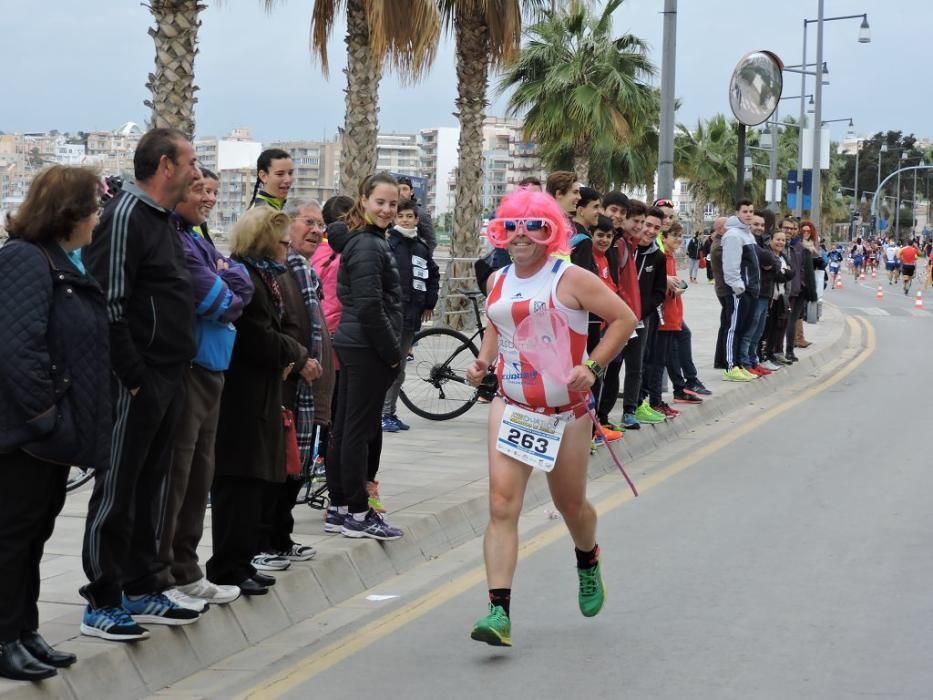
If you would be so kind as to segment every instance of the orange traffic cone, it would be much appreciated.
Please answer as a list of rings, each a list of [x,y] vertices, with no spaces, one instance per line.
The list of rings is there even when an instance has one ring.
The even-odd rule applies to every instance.
[[[843,274],[837,274],[835,286],[836,289],[840,289],[843,288],[842,275]]]
[[[864,281],[865,280],[865,276],[864,271],[862,271],[859,276],[858,280],[860,281]]]
[[[884,296],[884,292],[882,286],[880,285],[879,284],[876,295],[876,299],[881,300],[883,300]]]
[[[917,309],[923,309],[924,307],[922,295],[922,291],[918,290],[915,301],[914,308]]]
[[[876,268],[872,268],[872,279],[876,279],[877,277],[877,272]]]

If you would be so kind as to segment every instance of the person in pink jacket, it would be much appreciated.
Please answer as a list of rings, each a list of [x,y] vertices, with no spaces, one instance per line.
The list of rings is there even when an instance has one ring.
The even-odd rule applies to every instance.
[[[340,257],[330,246],[327,234],[331,233],[338,227],[346,227],[341,218],[353,205],[353,199],[344,195],[339,195],[329,198],[323,207],[322,213],[327,229],[327,233],[315,251],[311,259],[312,267],[321,279],[323,296],[322,307],[328,331],[333,334],[339,323],[342,311],[342,305],[338,297],[336,288]]]

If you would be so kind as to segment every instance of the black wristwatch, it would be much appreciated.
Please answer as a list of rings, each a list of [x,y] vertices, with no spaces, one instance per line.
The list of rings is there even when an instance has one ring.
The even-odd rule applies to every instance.
[[[605,375],[606,369],[597,362],[590,358],[585,361],[583,365],[592,372],[596,379],[602,381]]]

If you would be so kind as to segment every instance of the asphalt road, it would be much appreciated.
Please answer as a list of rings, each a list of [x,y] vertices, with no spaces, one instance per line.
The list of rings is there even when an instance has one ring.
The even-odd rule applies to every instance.
[[[469,640],[471,624],[485,609],[485,585],[477,585],[380,639],[361,640],[354,653],[291,688],[283,697],[354,698],[375,695],[391,698],[724,698],[933,698],[933,468],[928,452],[931,384],[927,378],[933,319],[893,314],[870,319],[877,333],[877,350],[849,376],[603,516],[599,535],[609,596],[601,615],[585,620],[578,611],[572,546],[566,537],[521,560],[513,592],[513,649],[497,649]],[[877,285],[857,286],[847,278],[845,290],[834,290],[828,298],[844,308],[871,308]],[[909,307],[902,294],[891,308]]]

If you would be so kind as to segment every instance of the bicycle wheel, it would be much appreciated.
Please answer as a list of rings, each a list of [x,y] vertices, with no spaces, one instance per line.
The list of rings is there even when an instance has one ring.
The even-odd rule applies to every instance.
[[[418,416],[431,420],[447,420],[461,415],[470,409],[477,399],[477,390],[466,382],[465,376],[467,368],[478,357],[478,351],[472,340],[461,333],[447,328],[431,328],[416,334],[412,351],[414,359],[407,362],[406,377],[399,397],[407,407]]]
[[[94,476],[94,470],[90,468],[78,467],[72,466],[69,471],[66,483],[66,492],[71,492],[76,490],[89,481]]]

